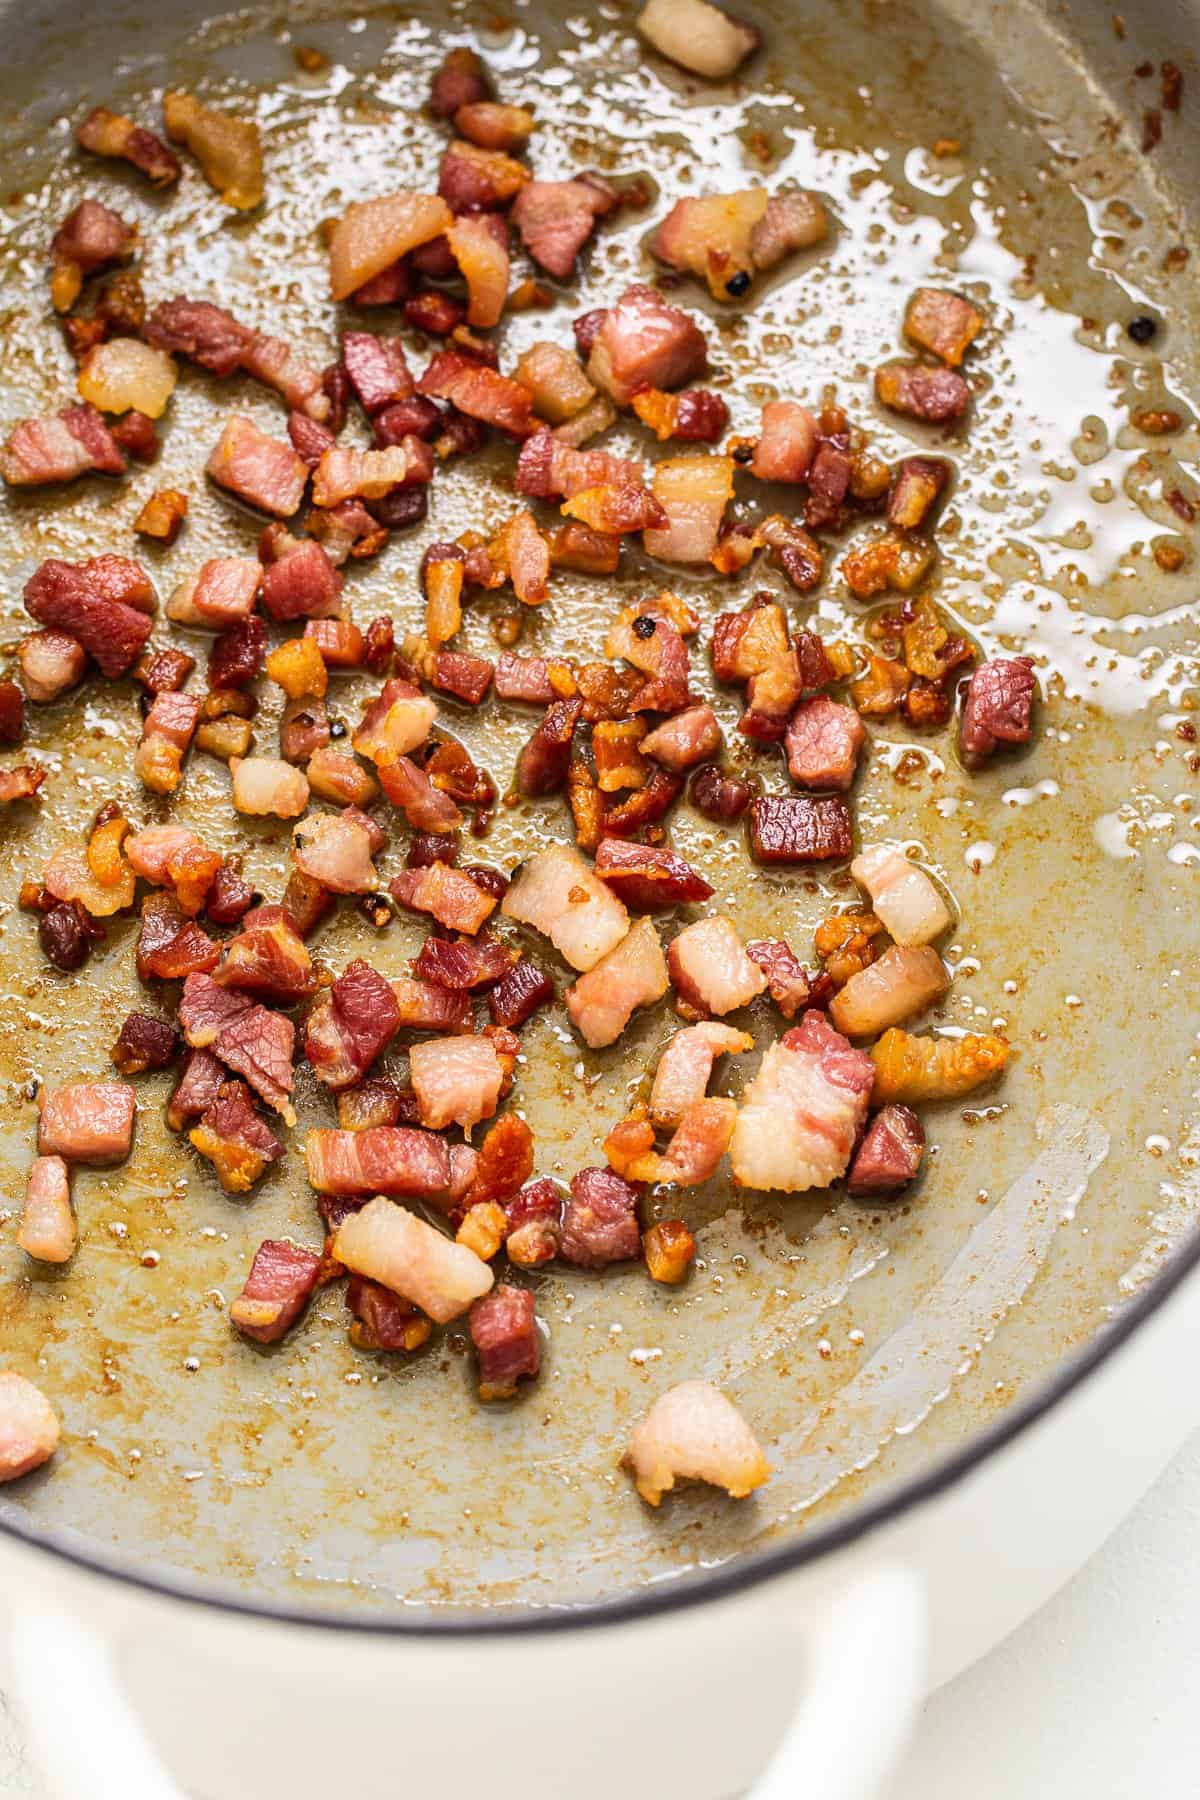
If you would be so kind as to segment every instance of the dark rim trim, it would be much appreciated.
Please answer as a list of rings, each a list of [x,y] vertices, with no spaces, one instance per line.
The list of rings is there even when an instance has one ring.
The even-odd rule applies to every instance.
[[[1170,1297],[1200,1261],[1200,1230],[1194,1230],[1151,1284],[1031,1396],[927,1472],[784,1547],[736,1558],[706,1574],[665,1581],[619,1599],[572,1606],[565,1604],[522,1613],[458,1613],[442,1618],[435,1612],[410,1620],[344,1615],[252,1601],[193,1588],[187,1581],[142,1573],[99,1554],[87,1554],[53,1535],[40,1535],[15,1519],[0,1519],[2,1534],[86,1571],[158,1596],[266,1622],[383,1637],[435,1639],[569,1631],[623,1624],[726,1599],[852,1544],[949,1489],[1038,1421],[1097,1370]]]

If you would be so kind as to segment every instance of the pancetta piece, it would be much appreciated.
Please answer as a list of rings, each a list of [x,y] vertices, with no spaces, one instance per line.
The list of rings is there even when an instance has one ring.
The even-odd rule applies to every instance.
[[[536,928],[549,938],[566,960],[579,971],[588,971],[619,943],[631,927],[627,910],[576,851],[565,845],[553,845],[536,853],[521,868],[501,902],[501,911],[508,917]]]
[[[789,772],[793,781],[805,788],[847,790],[853,782],[866,733],[858,714],[853,708],[834,701],[825,695],[818,695],[799,702],[788,723],[785,741]]]
[[[310,814],[293,828],[293,861],[301,872],[331,892],[343,894],[363,894],[378,891],[380,878],[371,855],[378,842],[370,822],[353,807],[340,814]]]
[[[68,1163],[109,1164],[125,1160],[131,1149],[136,1108],[136,1094],[130,1083],[111,1081],[81,1081],[53,1089],[43,1088],[39,1091],[38,1154],[45,1157],[58,1156]]]
[[[639,1494],[650,1506],[659,1506],[662,1496],[681,1480],[697,1480],[722,1489],[732,1498],[744,1498],[767,1481],[770,1470],[758,1442],[740,1412],[719,1390],[704,1381],[688,1381],[673,1387],[660,1396],[632,1434],[623,1462],[631,1470]],[[652,5],[666,5],[669,0],[651,0]],[[716,11],[701,0],[707,11]]]
[[[487,892],[466,873],[437,861],[428,866],[403,870],[391,882],[389,892],[410,910],[428,913],[447,928],[473,935],[478,932],[496,907],[496,897]]]
[[[568,1202],[563,1213],[559,1241],[559,1253],[566,1262],[585,1268],[600,1269],[614,1262],[636,1259],[640,1253],[640,1233],[638,1221],[639,1190],[610,1169],[589,1166],[572,1177]]]
[[[676,1032],[662,1052],[656,1070],[649,1102],[650,1118],[657,1128],[673,1130],[679,1126],[687,1109],[705,1097],[715,1061],[720,1055],[745,1053],[753,1048],[753,1039],[749,1034],[715,1022],[705,1021]]]
[[[503,1087],[504,1069],[491,1038],[461,1034],[414,1043],[409,1049],[410,1077],[419,1105],[422,1125],[435,1131],[455,1123],[467,1132],[482,1119],[493,1116]]]
[[[680,904],[693,904],[710,897],[714,890],[683,858],[665,848],[606,837],[601,840],[596,852],[595,871],[632,911],[641,912],[668,910]]]
[[[979,768],[1001,745],[1018,745],[1028,742],[1032,731],[1032,706],[1036,691],[1033,660],[1028,655],[1008,658],[997,657],[986,660],[974,670],[967,685],[959,738],[962,759],[968,768]]]
[[[591,340],[587,377],[620,405],[628,404],[637,392],[645,388],[668,390],[681,386],[703,374],[707,363],[707,347],[703,333],[688,314],[666,302],[652,287],[635,283],[605,312]]]
[[[730,1149],[734,1176],[744,1187],[797,1193],[826,1186],[844,1173],[865,1115],[875,1073],[870,1057],[857,1050],[816,1011],[808,1011],[801,1022],[765,1052],[758,1072],[745,1090]]]
[[[640,919],[611,951],[567,989],[565,997],[569,1017],[588,1045],[595,1050],[616,1042],[636,1008],[653,1004],[665,994],[670,983],[667,968],[655,928],[648,919]]]
[[[767,987],[767,976],[747,953],[731,921],[721,917],[701,920],[685,928],[672,942],[667,951],[668,966],[682,1006],[694,1017],[725,1014],[747,1005]]]
[[[70,1189],[69,1169],[61,1155],[37,1155],[31,1166],[27,1180],[24,1201],[16,1238],[17,1245],[25,1254],[39,1261],[59,1265],[67,1263],[74,1254],[78,1239],[78,1230]]]
[[[872,1119],[852,1162],[847,1178],[847,1192],[857,1198],[895,1195],[907,1187],[919,1172],[925,1149],[925,1132],[918,1117],[908,1106],[890,1104],[883,1107]]]
[[[139,598],[115,598],[98,576],[98,559],[75,565],[52,559],[42,564],[24,587],[24,603],[27,611],[39,624],[74,637],[110,680],[125,674],[137,660],[152,630],[153,619]],[[146,580],[146,586],[153,604],[153,589]]]
[[[54,1454],[60,1439],[60,1424],[54,1411],[38,1387],[14,1371],[0,1371],[0,1484],[16,1480],[38,1468]]]
[[[288,1240],[266,1240],[258,1247],[242,1291],[230,1309],[230,1320],[243,1335],[264,1343],[278,1342],[299,1319],[318,1283],[322,1261],[321,1254]]]
[[[492,1289],[494,1278],[489,1265],[464,1246],[455,1243],[417,1216],[381,1196],[345,1220],[335,1235],[332,1254],[349,1269],[378,1283],[417,1306],[438,1324],[445,1324],[467,1311],[472,1304]],[[353,1134],[359,1144],[371,1133]]]
[[[527,1290],[504,1283],[474,1303],[470,1311],[469,1328],[478,1361],[479,1397],[485,1402],[514,1398],[520,1379],[535,1378],[539,1372],[541,1342],[537,1327],[533,1295]]]
[[[926,944],[944,932],[952,922],[951,913],[937,887],[925,872],[894,846],[879,843],[866,849],[849,865],[852,877],[870,896],[873,909],[897,944],[904,946]]]
[[[305,1023],[304,1053],[319,1080],[336,1091],[361,1079],[394,1035],[401,1021],[400,1008],[391,984],[365,961],[356,958],[328,989],[322,990]]]
[[[402,1126],[383,1126],[360,1130],[324,1129],[309,1131],[305,1146],[308,1180],[320,1194],[363,1198],[375,1194],[391,1194],[431,1200],[447,1195],[451,1182],[449,1146],[430,1132]]]
[[[246,503],[279,518],[288,519],[298,511],[308,480],[309,470],[291,447],[263,433],[250,418],[234,414],[227,421],[220,438],[207,462],[207,472],[213,481]]]
[[[590,237],[598,220],[614,210],[619,197],[609,184],[596,175],[555,181],[537,180],[528,182],[517,195],[511,214],[525,248],[536,263],[558,279],[570,278],[577,256]]]

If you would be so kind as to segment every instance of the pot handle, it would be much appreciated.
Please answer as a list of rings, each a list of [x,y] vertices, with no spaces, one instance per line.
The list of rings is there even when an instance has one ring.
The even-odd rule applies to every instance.
[[[10,1625],[11,1687],[27,1732],[31,1757],[50,1800],[179,1800],[186,1800],[154,1749],[121,1684],[110,1651],[76,1619],[57,1612],[30,1608]]]
[[[747,1800],[799,1800],[802,1795],[820,1795],[823,1800],[875,1800],[903,1753],[925,1693],[927,1609],[923,1585],[913,1571],[897,1563],[883,1562],[869,1568],[836,1594],[834,1606],[812,1635],[804,1695],[796,1715]]]

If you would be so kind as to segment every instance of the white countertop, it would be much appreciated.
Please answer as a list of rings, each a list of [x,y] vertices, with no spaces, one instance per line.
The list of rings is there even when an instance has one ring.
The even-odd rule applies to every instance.
[[[1164,1800],[1193,1795],[1200,1781],[1200,1711],[1195,1694],[1200,1674],[1200,1432],[1179,1454],[1154,1489],[1098,1555],[1035,1617],[984,1660],[932,1698],[891,1800],[958,1800],[969,1790],[973,1800],[1005,1800],[1053,1792],[1056,1800],[1127,1800],[1148,1794]],[[0,1795],[42,1799],[22,1756],[18,1730],[0,1695]]]

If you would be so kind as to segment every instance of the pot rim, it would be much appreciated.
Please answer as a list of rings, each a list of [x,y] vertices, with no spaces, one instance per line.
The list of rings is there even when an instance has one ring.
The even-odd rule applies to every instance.
[[[874,1500],[866,1502],[789,1544],[732,1558],[709,1571],[655,1584],[612,1600],[548,1606],[517,1611],[430,1611],[417,1618],[383,1618],[242,1598],[235,1592],[212,1591],[182,1575],[150,1573],[100,1550],[84,1550],[62,1533],[37,1531],[17,1517],[0,1515],[0,1535],[60,1561],[143,1592],[270,1624],[387,1638],[433,1640],[472,1637],[509,1637],[620,1626],[736,1596],[867,1538],[957,1485],[999,1451],[1031,1428],[1105,1363],[1166,1302],[1200,1261],[1200,1230],[1192,1229],[1161,1271],[1082,1350],[1064,1360],[1053,1375],[986,1429],[972,1435],[958,1450]]]

